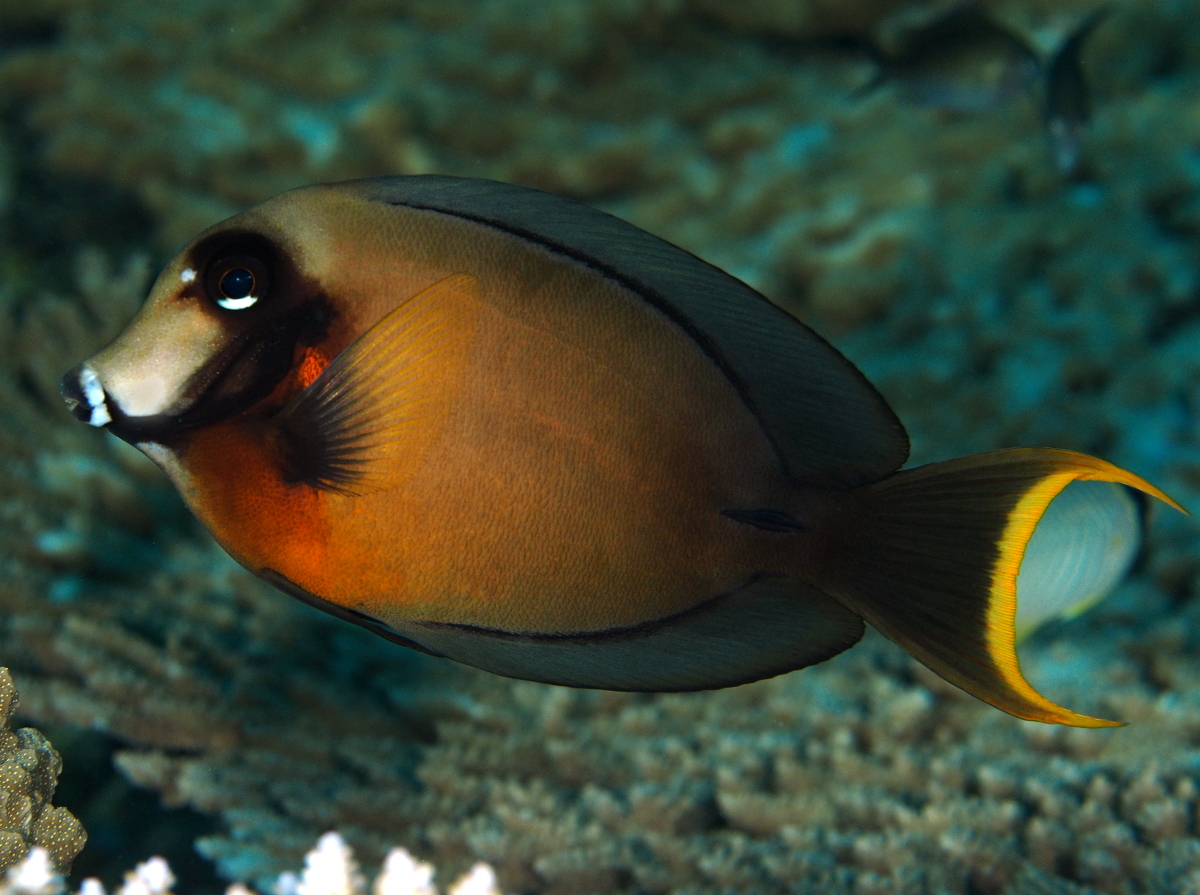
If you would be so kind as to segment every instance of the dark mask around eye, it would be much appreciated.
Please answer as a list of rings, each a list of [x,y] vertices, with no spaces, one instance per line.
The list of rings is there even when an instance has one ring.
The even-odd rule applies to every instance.
[[[152,418],[121,418],[113,421],[112,432],[129,441],[166,441],[197,427],[222,421],[251,407],[270,394],[291,369],[297,344],[314,344],[326,335],[332,311],[326,298],[315,285],[299,275],[286,253],[256,233],[225,234],[194,249],[192,266],[199,271],[199,294],[191,293],[222,320],[226,335],[223,346],[191,376],[174,411]]]

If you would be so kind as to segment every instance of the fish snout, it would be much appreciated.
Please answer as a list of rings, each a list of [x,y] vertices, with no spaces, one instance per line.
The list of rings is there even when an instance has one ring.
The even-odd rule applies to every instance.
[[[95,427],[103,427],[112,422],[113,418],[107,394],[94,370],[86,363],[82,363],[66,373],[60,382],[59,393],[66,403],[70,412],[79,420]]]

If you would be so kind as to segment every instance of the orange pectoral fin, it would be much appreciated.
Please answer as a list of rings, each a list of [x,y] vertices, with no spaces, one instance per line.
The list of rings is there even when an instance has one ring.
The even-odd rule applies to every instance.
[[[291,479],[353,496],[397,487],[410,477],[441,433],[453,409],[466,373],[479,314],[478,283],[473,276],[459,274],[443,279],[397,307],[338,355],[311,384],[295,395],[276,418],[282,451]]]

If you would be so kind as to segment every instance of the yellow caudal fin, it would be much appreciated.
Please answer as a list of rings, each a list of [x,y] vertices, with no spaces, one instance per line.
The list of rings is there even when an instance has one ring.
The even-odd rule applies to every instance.
[[[1117,722],[1077,714],[1052,703],[1034,690],[1022,675],[1015,651],[1016,583],[1025,549],[1047,505],[1073,480],[1094,480],[1120,483],[1149,494],[1182,511],[1182,507],[1148,482],[1107,462],[1082,454],[1050,449],[1017,449],[980,454],[905,471],[856,491],[819,585],[937,674],[991,705],[1023,719],[1085,727],[1117,726]]]

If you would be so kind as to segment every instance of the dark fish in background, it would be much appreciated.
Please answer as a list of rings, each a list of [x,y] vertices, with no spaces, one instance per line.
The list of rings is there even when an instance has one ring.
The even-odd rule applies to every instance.
[[[676,247],[593,208],[535,190],[487,181],[432,176],[387,178],[305,188],[282,195],[203,232],[165,267],[140,313],[113,343],[63,377],[62,394],[75,415],[136,445],[165,470],[190,507],[235,560],[283,591],[399,643],[512,677],[572,686],[645,691],[686,691],[738,685],[823,661],[856,643],[869,622],[946,680],[1018,718],[1085,726],[1114,724],[1060,708],[1037,693],[1021,675],[1015,651],[1017,580],[1026,548],[1050,502],[1075,479],[1122,483],[1178,506],[1145,480],[1099,459],[1056,449],[1008,449],[905,470],[909,439],[889,405],[854,366],[819,336],[743,283]],[[1106,517],[1113,502],[1100,491],[1077,513],[1059,514],[1040,555],[1061,570],[1038,585],[1086,592],[1096,584],[1090,506]]]
[[[972,2],[954,6],[930,21],[908,29],[886,49],[877,42],[869,46],[878,69],[876,75],[863,90],[868,91],[885,84],[894,84],[906,100],[925,106],[965,113],[982,111],[1007,102],[1035,86],[1039,75],[1039,59],[1024,40],[993,20]]]
[[[1107,9],[1100,9],[1087,16],[1066,38],[1044,67],[1044,116],[1046,128],[1056,163],[1064,173],[1073,173],[1078,166],[1082,136],[1091,116],[1091,104],[1090,93],[1081,60],[1082,48],[1088,37],[1107,14]]]
[[[893,84],[904,98],[923,106],[964,113],[983,111],[1003,104],[1032,91],[1040,91],[1044,122],[1056,163],[1065,174],[1073,172],[1078,164],[1082,136],[1090,117],[1090,92],[1080,56],[1088,37],[1108,13],[1098,9],[1080,22],[1048,57],[1041,58],[1025,39],[996,21],[972,2],[953,7],[930,22],[910,28],[887,50],[877,42],[865,46],[877,65],[877,75],[859,92],[867,92],[886,84]]]

